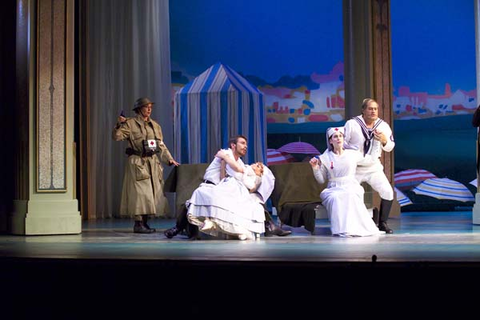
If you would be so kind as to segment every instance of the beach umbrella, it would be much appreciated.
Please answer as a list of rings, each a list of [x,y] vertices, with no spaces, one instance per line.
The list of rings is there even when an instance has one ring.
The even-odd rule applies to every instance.
[[[284,145],[278,149],[277,150],[281,152],[291,153],[302,154],[308,154],[317,155],[321,153],[312,145],[308,143],[299,141],[300,142],[294,142]]]
[[[466,186],[459,182],[446,178],[432,178],[424,181],[414,188],[413,192],[420,195],[424,195],[432,197],[439,199],[446,199],[460,201],[465,202],[470,201],[474,201],[474,197],[470,191]]]
[[[471,181],[468,183],[472,185],[476,188],[477,188],[477,179],[475,179]]]
[[[271,165],[282,164],[293,162],[295,161],[295,158],[289,154],[284,152],[281,152],[275,149],[267,149],[267,165]]]
[[[407,190],[415,187],[427,179],[432,178],[438,178],[434,174],[426,170],[422,169],[408,169],[394,174],[394,182],[395,186],[400,190]]]
[[[405,194],[395,187],[395,189],[394,187],[397,196],[397,200],[399,203],[401,207],[408,205],[413,204],[412,202]]]

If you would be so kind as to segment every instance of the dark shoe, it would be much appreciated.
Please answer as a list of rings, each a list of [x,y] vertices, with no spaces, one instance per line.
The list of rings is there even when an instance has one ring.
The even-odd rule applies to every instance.
[[[291,231],[289,230],[284,230],[277,226],[274,222],[270,221],[269,222],[265,222],[265,237],[278,236],[287,236],[291,234]]]
[[[380,222],[379,225],[379,229],[380,231],[384,231],[388,234],[392,234],[393,232],[394,231],[390,228],[389,227],[387,223],[385,222]]]
[[[154,228],[150,228],[150,227],[147,222],[148,219],[145,215],[143,216],[142,217],[144,227],[150,230],[152,230],[152,232],[156,232],[156,229]]]
[[[149,234],[155,232],[151,229],[146,228],[142,222],[135,222],[134,229],[134,233]]]
[[[154,232],[156,232],[156,229],[154,228],[150,228],[146,223],[146,227]]]
[[[373,216],[372,218],[374,222],[377,227],[379,226],[379,212],[378,208],[374,207],[373,210]]]
[[[182,231],[179,229],[175,226],[176,227],[173,227],[164,231],[164,235],[168,238],[170,239],[174,237],[180,233]]]
[[[152,233],[157,231],[156,230],[155,228],[150,228],[150,226],[146,223],[144,223],[145,229],[146,227],[149,231],[150,229]]]

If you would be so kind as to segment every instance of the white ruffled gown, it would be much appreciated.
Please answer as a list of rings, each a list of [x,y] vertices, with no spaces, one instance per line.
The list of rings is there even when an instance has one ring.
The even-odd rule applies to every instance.
[[[230,235],[237,236],[241,239],[254,239],[266,231],[264,223],[265,219],[264,208],[258,195],[249,191],[245,185],[250,176],[245,175],[243,181],[241,176],[236,177],[228,177],[222,180],[218,185],[202,184],[193,193],[191,199],[187,200],[188,214],[188,220],[193,224],[198,225],[201,232],[214,236],[218,236],[222,233]],[[247,166],[248,170],[252,169]]]
[[[364,203],[364,189],[355,178],[356,164],[364,158],[358,151],[346,149],[340,156],[331,151],[327,150],[320,157],[322,163],[320,169],[314,170],[314,176],[319,183],[323,183],[328,179],[328,185],[320,194],[322,204],[326,209],[331,225],[331,229],[332,235],[344,237],[361,236],[370,236],[385,233],[378,229]]]

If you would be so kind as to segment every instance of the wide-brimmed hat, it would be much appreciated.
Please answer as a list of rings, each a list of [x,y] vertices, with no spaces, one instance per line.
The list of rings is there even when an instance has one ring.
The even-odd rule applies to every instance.
[[[142,107],[142,106],[150,104],[154,104],[155,103],[151,101],[147,98],[140,98],[138,99],[137,99],[134,105],[133,111],[134,110],[135,110]]]

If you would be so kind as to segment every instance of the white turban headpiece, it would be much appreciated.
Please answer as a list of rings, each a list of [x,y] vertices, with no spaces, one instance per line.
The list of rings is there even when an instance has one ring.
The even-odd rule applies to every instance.
[[[330,143],[329,144],[329,139],[334,133],[339,132],[343,135],[345,134],[344,131],[344,127],[331,127],[327,129],[326,134],[326,140],[327,146],[329,150],[332,150],[332,147]]]

